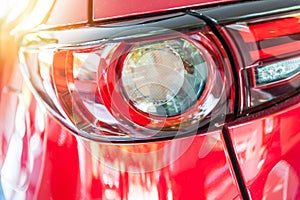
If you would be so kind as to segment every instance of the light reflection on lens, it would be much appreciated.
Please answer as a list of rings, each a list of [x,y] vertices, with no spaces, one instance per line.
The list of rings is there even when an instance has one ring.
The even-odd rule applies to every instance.
[[[204,88],[207,77],[207,71],[206,64],[199,50],[189,42],[183,39],[172,39],[138,46],[132,49],[124,62],[124,65],[122,71],[122,82],[125,93],[135,106],[142,111],[151,114],[159,116],[172,116],[182,113],[196,102]]]

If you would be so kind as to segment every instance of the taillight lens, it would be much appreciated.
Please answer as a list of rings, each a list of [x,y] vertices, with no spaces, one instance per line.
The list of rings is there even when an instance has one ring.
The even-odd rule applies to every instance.
[[[104,38],[103,33],[107,32],[108,27],[84,28],[72,30],[43,31],[27,35],[24,39],[24,44],[20,52],[21,61],[23,65],[23,73],[33,87],[37,97],[43,101],[55,117],[76,133],[85,137],[97,140],[123,141],[144,140],[171,137],[191,133],[195,134],[200,127],[216,127],[224,121],[226,116],[233,112],[233,100],[234,91],[230,66],[227,56],[218,40],[203,21],[191,16],[183,15],[177,17],[170,17],[153,22],[153,19],[145,20],[143,24],[151,24],[146,27],[135,22],[109,26],[111,33],[118,33],[113,36],[109,32]],[[85,33],[88,40],[72,43],[64,43],[69,34],[77,32]],[[170,19],[176,28],[164,28]],[[184,32],[176,29],[181,29],[184,24]],[[101,35],[97,39],[97,31]],[[155,27],[148,27],[154,23]],[[79,34],[77,39],[83,36]],[[192,25],[187,25],[187,21]]]
[[[182,113],[195,104],[202,92],[206,84],[208,67],[214,66],[210,55],[205,55],[208,59],[201,55],[205,52],[195,46],[190,42],[181,38],[161,41],[154,43],[140,45],[133,48],[127,56],[123,64],[121,75],[121,82],[126,96],[133,104],[137,108],[143,112],[158,116],[172,116]]]
[[[224,30],[228,33],[235,55],[240,75],[242,79],[242,88],[245,102],[241,109],[244,110],[255,107],[273,104],[298,92],[300,88],[300,18],[299,13],[289,13],[287,14],[275,15],[271,17],[257,18],[237,22],[234,24],[226,25]]]

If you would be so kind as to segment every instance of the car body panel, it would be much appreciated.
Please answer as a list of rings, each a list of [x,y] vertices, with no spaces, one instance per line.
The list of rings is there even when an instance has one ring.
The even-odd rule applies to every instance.
[[[45,22],[46,25],[56,26],[59,25],[65,25],[77,23],[86,23],[88,20],[88,0],[76,0],[75,4],[74,1],[70,0],[58,0],[60,1],[55,1],[52,7],[51,13],[50,14]]]
[[[45,19],[42,23],[48,27],[58,26],[62,26],[86,23],[94,21],[115,20],[119,18],[125,18],[140,15],[159,13],[195,7],[198,6],[205,6],[222,3],[238,1],[239,0],[203,0],[199,1],[195,0],[182,0],[178,1],[174,0],[170,1],[148,1],[146,5],[145,2],[139,1],[123,0],[125,1],[114,0],[110,1],[88,0],[77,0],[75,4],[73,0],[64,0],[56,1],[50,0],[54,3],[47,5],[43,9],[47,10],[51,9],[50,13]],[[68,11],[72,10],[72,12]]]
[[[11,121],[18,121],[18,125],[25,124],[18,128],[12,124],[12,131],[9,137],[1,133],[1,141],[6,141],[2,148],[5,147],[1,157],[5,156],[1,170],[4,193],[8,199],[110,199],[224,199],[234,199],[239,197],[239,191],[231,167],[230,161],[227,157],[226,148],[220,130],[202,135],[198,135],[177,139],[157,142],[120,145],[108,143],[99,143],[85,140],[76,136],[63,127],[55,120],[42,111],[31,96],[26,87],[18,92],[11,91],[3,96],[2,101],[6,106],[8,101],[12,102],[12,106],[3,108],[2,113],[11,113]],[[13,169],[15,176],[10,176]],[[23,98],[29,100],[24,102]]]
[[[137,1],[125,0],[121,1],[117,0],[105,1],[93,0],[93,18],[95,21],[111,19],[114,18],[127,17],[145,14],[156,13],[167,12],[165,11],[176,10],[186,8],[190,8],[198,6],[204,6],[223,3],[237,1],[235,0],[178,0],[160,1],[150,0],[146,3],[142,1]]]
[[[290,100],[269,110],[269,112],[262,112],[239,121],[229,126],[229,131],[238,160],[240,166],[247,186],[250,192],[252,199],[274,199],[274,197],[281,199],[300,199],[300,160],[296,158],[299,156],[300,142],[300,120],[299,116],[300,110],[300,95]]]

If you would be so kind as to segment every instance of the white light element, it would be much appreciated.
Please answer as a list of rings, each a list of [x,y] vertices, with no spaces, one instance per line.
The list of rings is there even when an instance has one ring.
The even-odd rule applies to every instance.
[[[290,78],[294,76],[298,73],[300,72],[300,57],[296,57],[298,58],[294,58],[279,62],[259,67],[255,69],[255,73],[256,83],[258,85],[268,84],[276,82],[282,80]]]
[[[146,53],[139,58],[138,62],[134,63],[128,60],[129,65],[125,65],[126,68],[124,69],[123,82],[128,93],[131,97],[135,97],[135,93],[139,93],[144,97],[146,97],[159,104],[164,103],[169,100],[178,93],[182,86],[184,81],[184,66],[182,62],[180,57],[175,55],[174,53],[167,49],[165,50],[154,50]]]
[[[192,43],[183,39],[177,38],[176,39],[166,40],[154,43],[143,44],[132,49],[125,59],[122,71],[122,86],[127,97],[131,100],[135,107],[144,112],[156,115],[165,116],[169,116],[179,114],[185,111],[195,103],[204,87],[207,76],[207,68],[206,63],[199,49],[195,47]]]

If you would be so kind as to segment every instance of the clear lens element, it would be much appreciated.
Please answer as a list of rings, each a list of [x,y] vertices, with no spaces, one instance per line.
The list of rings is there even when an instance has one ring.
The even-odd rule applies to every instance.
[[[67,38],[69,34],[59,31],[55,31],[48,35],[43,32],[24,37],[24,45],[20,50],[20,59],[24,76],[38,100],[42,102],[51,114],[73,132],[89,139],[103,141],[130,141],[168,138],[189,133],[194,134],[201,127],[209,124],[212,119],[219,122],[224,120],[226,115],[233,111],[233,102],[231,92],[235,92],[231,82],[233,80],[229,69],[228,59],[214,35],[198,32],[186,34],[178,33],[149,37],[123,39],[119,41],[102,41],[74,44],[70,45],[58,43],[60,38]],[[51,34],[62,34],[58,37],[50,38]]]
[[[263,66],[257,68],[255,71],[256,84],[259,85],[268,84],[283,80],[292,77],[300,72],[300,59],[299,57],[297,58],[290,59],[283,61]]]
[[[124,62],[121,78],[123,87],[126,95],[133,104],[136,107],[142,111],[153,115],[162,116],[172,116],[182,113],[195,103],[204,89],[207,77],[207,66],[199,50],[191,43],[184,39],[173,39],[171,40],[167,40],[157,43],[146,44],[134,47],[128,55]]]

